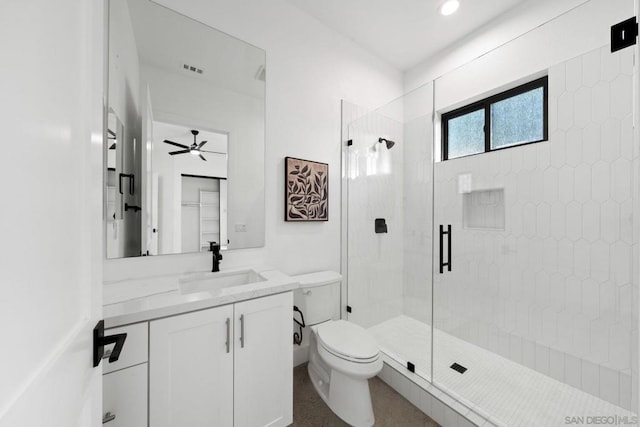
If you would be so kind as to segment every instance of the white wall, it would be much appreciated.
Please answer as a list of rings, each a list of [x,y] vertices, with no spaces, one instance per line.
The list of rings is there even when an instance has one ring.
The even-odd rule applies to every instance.
[[[347,99],[364,106],[378,106],[400,95],[402,91],[402,74],[283,0],[264,2],[256,0],[240,2],[220,0],[213,1],[197,0],[188,1],[164,0],[159,2],[266,50],[267,58],[265,185],[266,246],[259,249],[227,251],[222,268],[243,264],[266,263],[289,273],[298,273],[321,269],[340,270],[340,99]],[[284,222],[284,161],[286,155],[329,163],[329,222],[306,224]],[[187,254],[139,259],[112,260],[105,263],[105,280],[144,275],[208,269],[211,263],[210,254]]]
[[[5,1],[0,4],[0,110],[6,141],[0,161],[0,177],[5,184],[0,247],[0,279],[3,295],[0,299],[0,328],[2,339],[0,361],[0,425],[32,427],[45,425],[100,426],[101,394],[101,371],[90,367],[91,353],[90,344],[91,330],[101,313],[102,225],[102,164],[103,12],[101,3],[78,0],[38,1]]]
[[[548,22],[556,19],[562,15],[586,3],[600,3],[596,7],[601,9],[606,8],[615,9],[615,2],[584,0],[553,0],[549,1],[538,0],[521,3],[516,7],[495,19],[481,29],[468,35],[451,46],[447,46],[441,53],[427,59],[405,72],[405,91],[409,92],[475,59],[496,49],[529,32],[536,32],[538,28]],[[559,38],[549,45],[553,50],[558,48],[558,43],[585,43],[588,47],[594,36],[599,37],[603,35],[602,31],[589,33],[581,32],[579,36],[573,37],[574,26],[579,22],[573,19],[570,25],[558,30]],[[592,15],[591,20],[597,15]]]
[[[543,26],[520,37],[490,52],[459,67],[448,71],[436,80],[435,97],[435,110],[439,112],[504,89],[506,85],[512,84],[544,70],[553,65],[608,44],[610,36],[610,26],[627,18],[633,14],[633,5],[631,0],[592,0]]]
[[[638,266],[640,266],[638,242],[633,248],[634,260],[633,278],[636,284],[633,302],[635,309],[633,313],[632,332],[631,349],[632,347],[632,366],[631,370],[632,382],[632,397],[635,408],[640,407],[640,395],[639,391],[640,373],[640,359],[639,355],[640,331],[640,320],[638,311],[640,308],[640,292],[637,292],[640,273]],[[640,142],[640,68],[637,64],[634,68],[633,87],[634,99],[633,97],[634,107],[633,115],[634,131],[634,140],[636,143]],[[638,151],[634,151],[634,181],[637,182],[640,169],[640,157]],[[640,14],[640,0],[635,0],[635,15]],[[635,197],[634,211],[638,213],[640,197]],[[635,49],[635,58],[640,58],[640,44],[636,44]]]

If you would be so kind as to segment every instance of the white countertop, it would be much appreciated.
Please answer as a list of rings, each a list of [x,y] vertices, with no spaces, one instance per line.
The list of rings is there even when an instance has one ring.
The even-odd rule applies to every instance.
[[[290,291],[299,288],[299,281],[279,271],[264,267],[246,267],[223,270],[222,274],[244,271],[252,269],[267,280],[238,286],[232,286],[209,292],[201,292],[182,294],[179,288],[181,280],[207,275],[211,277],[218,273],[207,273],[203,272],[186,274],[167,275],[123,280],[112,282],[104,282],[104,299],[103,314],[106,328],[110,328],[212,307],[233,303],[244,300]]]

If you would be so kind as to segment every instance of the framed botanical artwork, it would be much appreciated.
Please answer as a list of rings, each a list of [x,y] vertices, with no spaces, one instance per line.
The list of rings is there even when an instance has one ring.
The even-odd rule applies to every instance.
[[[328,164],[294,158],[286,156],[285,161],[285,221],[328,221]]]

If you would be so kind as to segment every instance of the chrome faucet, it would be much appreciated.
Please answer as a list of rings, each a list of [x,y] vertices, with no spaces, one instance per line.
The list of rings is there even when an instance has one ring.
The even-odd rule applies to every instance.
[[[220,270],[220,262],[223,258],[222,254],[220,254],[220,245],[215,242],[210,242],[210,250],[213,254],[213,261],[212,272],[219,272]]]

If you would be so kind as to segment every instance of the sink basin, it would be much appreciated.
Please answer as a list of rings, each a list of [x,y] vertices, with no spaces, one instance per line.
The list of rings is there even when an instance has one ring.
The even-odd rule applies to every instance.
[[[205,273],[192,276],[180,280],[179,288],[181,294],[186,294],[200,292],[216,292],[226,288],[246,285],[267,280],[252,269],[238,271],[228,272]]]

